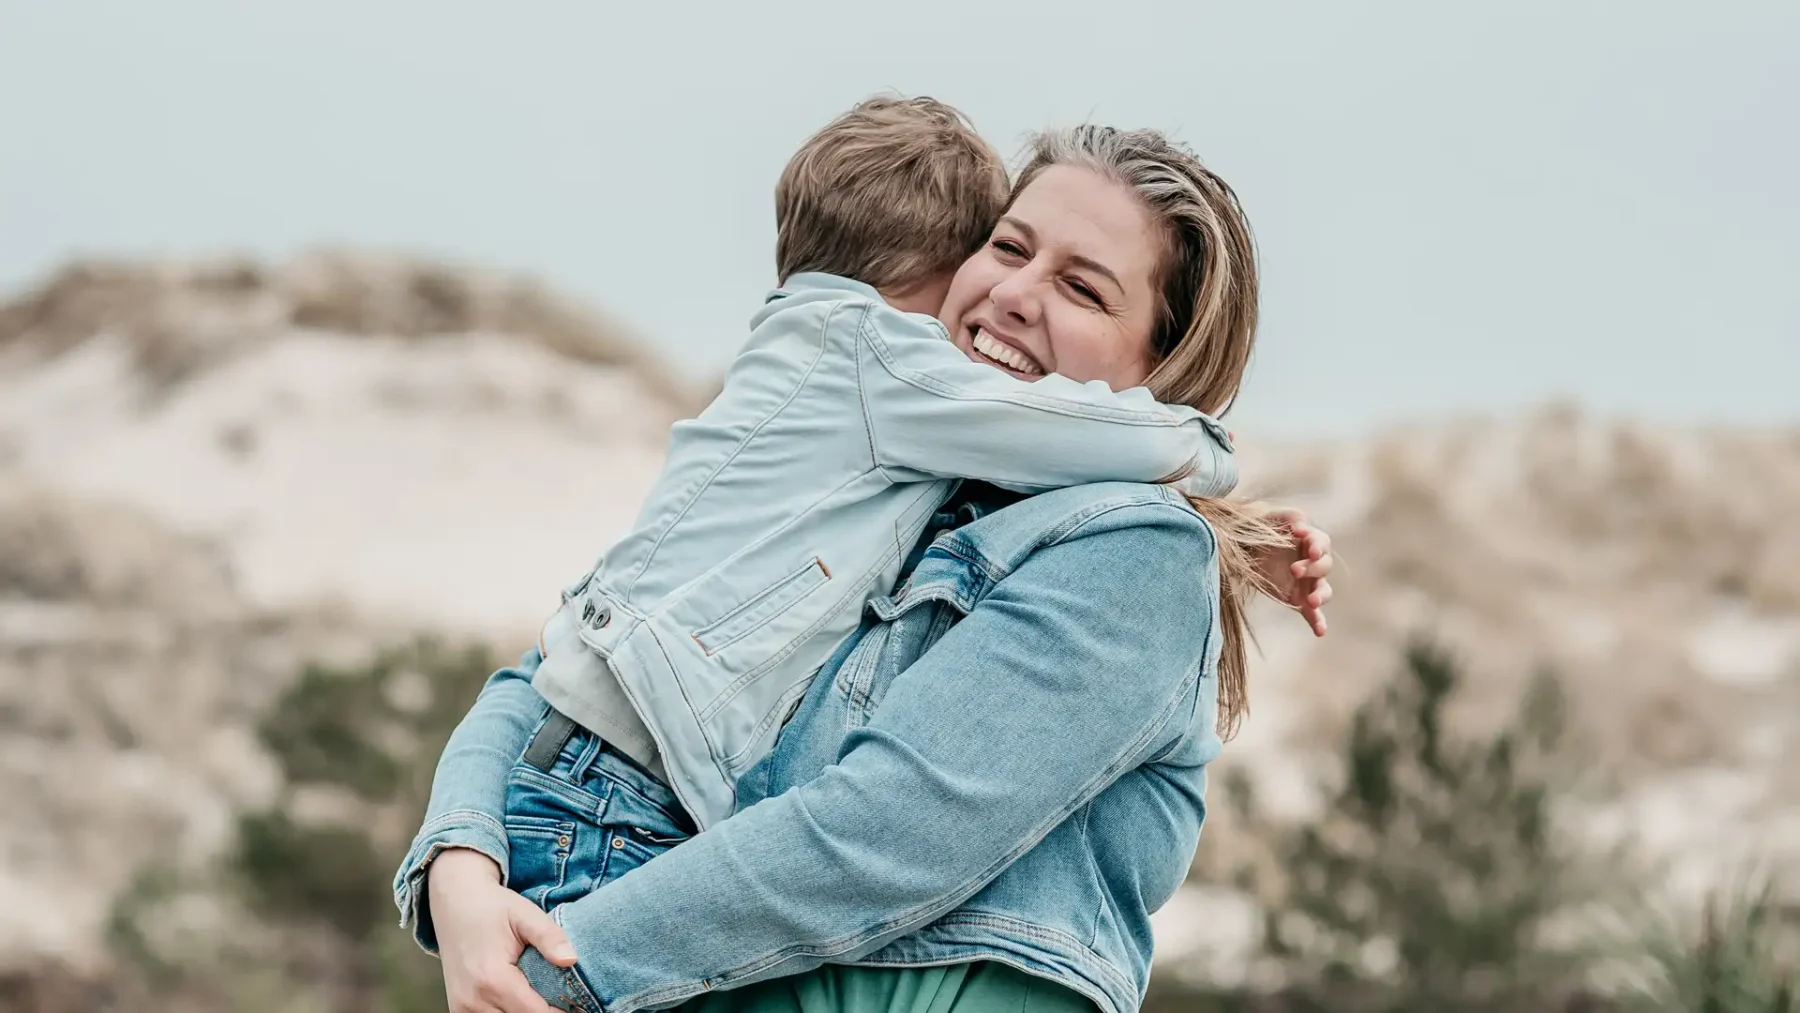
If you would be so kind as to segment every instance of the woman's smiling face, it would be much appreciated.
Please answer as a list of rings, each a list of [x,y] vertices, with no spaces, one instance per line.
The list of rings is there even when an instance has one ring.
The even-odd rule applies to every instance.
[[[1035,175],[997,225],[986,246],[962,265],[951,283],[940,316],[955,343],[971,358],[1031,381],[1051,371],[1079,381],[1101,380],[1117,391],[1141,385],[1153,367],[1151,343],[1157,308],[1156,275],[1164,239],[1150,214],[1127,187],[1083,168],[1052,166]]]

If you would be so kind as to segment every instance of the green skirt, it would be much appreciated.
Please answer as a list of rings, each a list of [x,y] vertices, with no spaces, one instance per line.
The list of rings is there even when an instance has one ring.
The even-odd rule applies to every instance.
[[[1095,1013],[1095,1004],[1074,990],[1050,980],[1021,972],[1001,963],[986,961],[925,968],[891,968],[826,965],[801,975],[778,978],[737,989],[710,993],[680,1006],[681,1013]]]

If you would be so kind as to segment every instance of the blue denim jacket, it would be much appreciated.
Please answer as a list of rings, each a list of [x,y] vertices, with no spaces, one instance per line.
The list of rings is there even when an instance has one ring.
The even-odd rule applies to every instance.
[[[703,828],[733,812],[735,781],[767,752],[779,725],[830,653],[855,630],[865,602],[892,587],[904,555],[959,477],[975,478],[1029,493],[1102,480],[1157,482],[1181,475],[1181,488],[1198,496],[1221,496],[1237,482],[1229,441],[1216,421],[1187,407],[1161,405],[1142,386],[1121,392],[1051,374],[1030,383],[966,358],[935,319],[894,309],[867,285],[826,274],[800,274],[770,297],[712,406],[673,428],[667,464],[630,533],[611,549],[564,613],[578,635],[553,645],[535,681],[541,696],[578,722],[603,731],[617,696],[601,697],[589,660],[558,652],[584,644],[604,660],[653,738],[671,787]]]
[[[619,1013],[670,1006],[707,990],[797,973],[824,962],[916,966],[995,959],[1069,985],[1112,1013],[1135,1010],[1148,983],[1152,914],[1186,875],[1204,818],[1205,766],[1221,748],[1213,729],[1219,642],[1215,545],[1207,525],[1167,487],[1097,483],[1035,496],[991,512],[968,500],[927,545],[899,591],[874,603],[857,633],[835,653],[768,755],[739,784],[743,810],[596,892],[554,910],[581,956],[575,972],[558,971],[529,949],[520,964],[547,1000],[572,994],[588,1009]],[[423,900],[423,863],[447,845],[492,851],[506,774],[542,711],[523,674],[501,672],[487,687],[489,723],[459,729],[434,790],[426,826],[396,881],[396,898],[424,946],[433,942]]]

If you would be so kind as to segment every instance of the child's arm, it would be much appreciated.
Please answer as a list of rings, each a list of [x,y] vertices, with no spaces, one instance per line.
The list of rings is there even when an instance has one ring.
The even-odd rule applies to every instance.
[[[1142,387],[1117,394],[1102,382],[1082,383],[1054,374],[1030,383],[969,359],[935,322],[878,305],[855,317],[859,380],[877,465],[940,477],[972,477],[1028,493],[1097,481],[1166,482],[1183,473],[1180,490],[1194,496],[1222,496],[1236,486],[1237,472],[1230,441],[1217,421],[1190,408],[1160,404]]]
[[[531,687],[529,671],[537,653],[535,649],[516,667],[499,669],[488,679],[472,707],[453,731],[438,762],[423,823],[395,877],[394,893],[403,926],[412,926],[416,941],[429,952],[436,952],[436,936],[430,915],[425,879],[430,863],[448,848],[470,848],[496,862],[504,884],[510,859],[504,824],[507,778],[546,710],[546,704]]]

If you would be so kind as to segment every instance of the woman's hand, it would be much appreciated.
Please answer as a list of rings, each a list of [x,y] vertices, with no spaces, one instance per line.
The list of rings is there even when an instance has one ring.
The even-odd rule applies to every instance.
[[[1276,600],[1299,611],[1317,637],[1325,637],[1328,627],[1322,610],[1332,597],[1332,590],[1327,578],[1334,566],[1330,535],[1309,523],[1303,510],[1295,508],[1277,507],[1268,509],[1263,516],[1291,536],[1291,544],[1285,547],[1262,550],[1257,559],[1258,567],[1276,592]]]
[[[522,896],[502,886],[499,867],[484,854],[465,848],[452,848],[432,860],[427,873],[429,902],[438,940],[450,1013],[553,1013],[552,1009],[532,988],[516,964],[526,945],[535,946],[551,963],[566,967],[576,963],[576,954],[560,926],[548,914]]]

